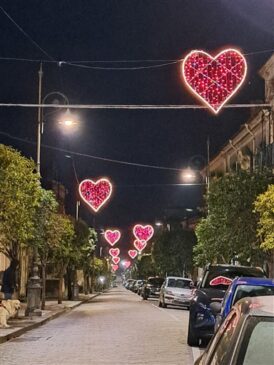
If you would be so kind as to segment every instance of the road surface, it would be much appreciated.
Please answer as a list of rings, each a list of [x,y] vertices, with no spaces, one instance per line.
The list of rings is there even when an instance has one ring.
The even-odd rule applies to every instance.
[[[188,311],[184,309],[167,308],[167,309],[158,308],[156,300],[143,301],[139,296],[128,291],[121,286],[101,295],[90,302],[83,304],[72,311],[42,326],[8,342],[0,345],[0,365],[7,365],[120,365],[192,365],[195,354],[186,342],[188,319]],[[195,350],[197,355],[200,350]]]

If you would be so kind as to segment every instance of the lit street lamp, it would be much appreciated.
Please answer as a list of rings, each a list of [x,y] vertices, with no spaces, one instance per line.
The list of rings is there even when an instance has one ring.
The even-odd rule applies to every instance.
[[[40,282],[38,262],[37,263],[38,255],[37,250],[38,249],[34,248],[32,270],[32,274],[28,281],[27,290],[27,307],[25,313],[26,316],[42,316],[41,305],[41,286]],[[37,139],[37,156],[36,165],[37,173],[41,176],[41,140],[43,132],[43,105],[49,97],[55,95],[60,96],[65,100],[65,105],[69,105],[68,98],[62,93],[58,91],[50,92],[42,99],[42,78],[43,76],[42,63],[40,63],[40,68],[38,74],[39,78],[38,91],[38,105],[39,103],[38,112]],[[75,118],[74,120],[68,108],[64,116],[64,117],[59,120],[59,124],[70,127],[76,124]]]

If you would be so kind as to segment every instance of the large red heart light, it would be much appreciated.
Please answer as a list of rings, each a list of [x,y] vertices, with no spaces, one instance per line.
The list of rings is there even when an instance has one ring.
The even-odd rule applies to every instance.
[[[120,252],[120,249],[118,248],[111,248],[110,250],[109,248],[109,253],[112,257],[116,257],[119,256]]]
[[[90,179],[83,180],[79,185],[79,193],[84,202],[86,203],[96,212],[105,204],[110,197],[112,192],[112,185],[109,180],[105,178],[101,178],[100,180],[94,181]]]
[[[209,54],[201,50],[193,50],[184,59],[182,66],[183,77],[186,84],[197,97],[201,100],[216,114],[217,114],[226,102],[232,97],[242,84],[245,78],[247,70],[246,60],[240,52],[234,49],[225,49],[213,57]]]
[[[119,230],[106,230],[104,234],[104,236],[107,242],[112,246],[114,246],[119,240],[121,236],[121,234]]]
[[[153,236],[154,232],[153,226],[149,225],[144,226],[140,224],[136,224],[133,228],[133,233],[136,239],[141,241],[145,241],[147,242]]]
[[[112,266],[113,271],[117,271],[119,268],[120,267],[116,264],[111,264],[111,268]]]
[[[112,262],[113,260],[114,264],[118,264],[120,262],[120,258],[118,257],[112,257]]]
[[[128,252],[129,256],[133,259],[137,256],[138,253],[137,250],[129,250]]]
[[[134,243],[134,247],[140,252],[146,247],[147,243],[146,241],[142,240],[135,240]]]

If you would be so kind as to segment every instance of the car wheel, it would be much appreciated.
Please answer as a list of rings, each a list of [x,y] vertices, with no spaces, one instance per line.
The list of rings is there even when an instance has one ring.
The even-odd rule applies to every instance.
[[[199,337],[197,337],[190,323],[190,321],[189,319],[188,332],[187,342],[189,346],[193,346],[198,347],[199,345]]]
[[[163,308],[167,308],[167,305],[164,301],[163,299],[162,306]]]
[[[162,303],[161,300],[159,300],[158,305],[160,307],[162,307]]]
[[[143,300],[147,300],[148,299],[147,296],[144,295],[142,296]]]

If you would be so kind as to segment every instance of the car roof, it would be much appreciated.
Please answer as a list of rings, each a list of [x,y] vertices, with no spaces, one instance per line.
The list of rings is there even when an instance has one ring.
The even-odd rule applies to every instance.
[[[237,277],[239,278],[235,278],[232,283],[233,286],[242,285],[259,285],[270,286],[274,286],[274,279],[272,279],[261,277]]]
[[[193,280],[188,278],[183,277],[173,276],[167,276],[166,279],[181,279],[191,281]]]
[[[240,310],[240,311],[242,315],[263,316],[274,317],[274,295],[269,295],[269,296],[247,297],[240,300],[236,303],[234,307],[235,307]]]

